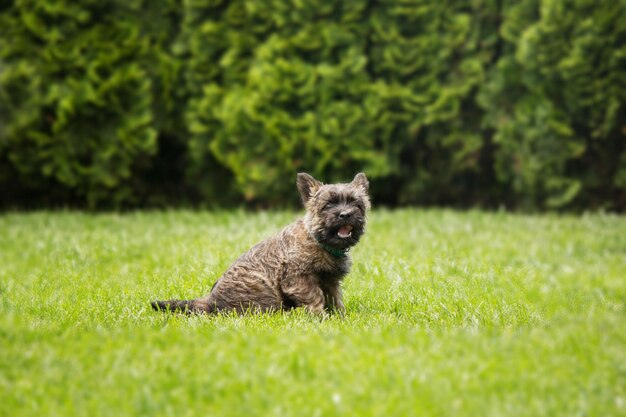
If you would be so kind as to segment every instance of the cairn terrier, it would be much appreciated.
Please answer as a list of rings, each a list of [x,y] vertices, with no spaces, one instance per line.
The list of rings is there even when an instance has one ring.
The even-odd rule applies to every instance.
[[[341,283],[351,266],[351,259],[348,255],[349,249],[356,244],[364,233],[366,221],[366,213],[370,206],[368,193],[369,183],[364,173],[358,173],[350,183],[324,184],[304,172],[297,175],[297,187],[306,210],[304,217],[286,227],[277,235],[258,243],[236,260],[216,282],[207,296],[191,300],[153,301],[152,306],[155,310],[176,311],[187,313],[212,313],[229,311],[244,312],[268,312],[303,307],[315,314],[333,310],[343,315],[345,309],[342,299]]]

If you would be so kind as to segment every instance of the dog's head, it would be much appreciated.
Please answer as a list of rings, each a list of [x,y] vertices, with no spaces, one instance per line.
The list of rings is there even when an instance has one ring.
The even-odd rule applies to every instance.
[[[356,244],[365,231],[366,217],[366,211],[371,207],[368,193],[369,183],[364,173],[358,173],[350,183],[324,184],[314,178],[310,175],[305,173],[299,173],[297,177],[297,186],[306,209],[305,226],[310,234],[320,243],[336,249],[346,249]]]

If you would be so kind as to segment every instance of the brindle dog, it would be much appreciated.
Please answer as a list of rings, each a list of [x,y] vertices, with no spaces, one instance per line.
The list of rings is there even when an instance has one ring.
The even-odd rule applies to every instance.
[[[297,186],[306,210],[304,217],[283,229],[280,233],[257,244],[235,261],[217,281],[207,296],[192,300],[154,301],[151,306],[156,310],[177,311],[188,313],[212,313],[226,311],[243,312],[247,311],[260,312],[283,310],[299,307],[303,307],[312,312],[336,311],[343,315],[345,308],[342,300],[341,281],[351,268],[351,259],[348,255],[348,250],[357,243],[364,233],[367,211],[370,207],[368,192],[369,184],[365,174],[359,172],[350,183],[323,184],[308,174],[300,173],[297,177]]]

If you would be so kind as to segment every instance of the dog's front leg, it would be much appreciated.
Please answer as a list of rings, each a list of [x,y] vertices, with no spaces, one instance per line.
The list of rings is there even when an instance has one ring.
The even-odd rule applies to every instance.
[[[342,293],[341,286],[338,284],[329,288],[329,297],[331,302],[331,306],[342,318],[345,314],[345,307],[342,300]]]
[[[298,278],[296,279],[286,280],[281,283],[281,289],[286,297],[290,299],[296,307],[304,307],[309,311],[316,314],[323,314],[324,312],[325,300],[323,290],[311,280],[306,278]]]

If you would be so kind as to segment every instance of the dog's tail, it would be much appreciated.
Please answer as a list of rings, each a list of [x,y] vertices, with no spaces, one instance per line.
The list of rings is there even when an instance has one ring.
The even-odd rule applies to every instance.
[[[151,304],[152,308],[157,311],[170,312],[175,312],[187,314],[210,314],[215,312],[215,307],[210,304],[208,298],[202,298],[190,300],[179,300],[153,301]]]

